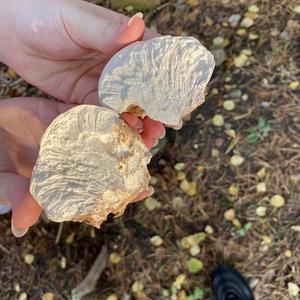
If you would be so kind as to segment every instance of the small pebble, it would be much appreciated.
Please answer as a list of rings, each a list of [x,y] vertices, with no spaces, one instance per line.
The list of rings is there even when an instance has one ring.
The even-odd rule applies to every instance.
[[[18,299],[21,300],[27,300],[28,298],[27,294],[24,292],[22,293],[21,293]]]
[[[61,268],[63,269],[67,268],[66,267],[67,262],[66,257],[62,256],[60,264],[61,264]]]
[[[213,96],[214,95],[218,95],[219,91],[217,88],[213,88],[211,92]]]
[[[109,259],[110,263],[115,264],[116,264],[120,263],[121,259],[121,256],[116,253],[112,253],[109,255]]]
[[[200,247],[197,245],[193,245],[190,249],[189,251],[192,257],[193,256],[197,256],[200,252]]]
[[[259,282],[259,279],[257,278],[251,278],[249,282],[250,287],[253,289],[256,287]]]
[[[237,167],[243,164],[244,160],[244,158],[242,156],[238,155],[233,155],[230,160],[230,162],[233,166]]]
[[[20,291],[20,285],[17,283],[15,286],[15,290],[18,294]]]
[[[224,119],[222,115],[217,114],[217,115],[214,116],[212,120],[213,125],[220,127],[224,125]]]
[[[184,274],[179,274],[176,278],[175,282],[177,286],[181,287],[185,282],[186,278],[186,275]]]
[[[241,28],[236,31],[237,35],[242,36],[244,36],[246,34],[246,30],[247,29]]]
[[[258,9],[257,5],[252,5],[248,7],[248,11],[254,13],[258,13],[259,11],[259,7]]]
[[[139,281],[135,281],[132,286],[132,290],[134,293],[138,293],[143,291],[144,287],[143,283]]]
[[[95,228],[91,228],[90,233],[91,238],[95,238],[96,236]]]
[[[160,208],[161,207],[161,203],[159,201],[152,197],[147,197],[145,201],[144,200],[144,204],[149,211],[151,211],[157,208]]]
[[[232,14],[228,19],[228,21],[231,27],[233,27],[237,26],[241,18],[241,15],[239,14]]]
[[[222,47],[222,46],[224,42],[224,38],[223,37],[219,37],[219,36],[213,39],[213,45],[215,46]]]
[[[108,300],[118,300],[118,298],[116,294],[112,294],[110,295],[105,299]]]
[[[214,231],[213,227],[209,225],[206,225],[205,229],[204,230],[208,235],[212,234]]]
[[[232,184],[231,184],[228,189],[228,193],[233,196],[237,197],[239,193],[239,189],[236,185]]]
[[[292,253],[288,248],[285,252],[285,256],[288,258],[292,257]]]
[[[270,202],[273,207],[280,208],[284,206],[285,204],[285,200],[281,195],[277,194],[277,195],[272,196]]]
[[[225,132],[228,136],[232,138],[236,138],[236,133],[234,129],[229,129],[225,130]]]
[[[289,83],[289,87],[291,90],[295,90],[299,88],[299,82],[298,81],[294,81]]]
[[[65,241],[67,244],[72,244],[74,242],[75,234],[73,231],[71,234],[69,234]]]
[[[242,91],[240,90],[235,90],[231,92],[230,95],[232,98],[236,99],[241,97],[242,95]]]
[[[299,296],[300,289],[298,285],[297,284],[293,282],[289,282],[288,285],[288,292],[291,297],[295,297]]]
[[[256,187],[256,191],[259,193],[265,193],[267,191],[267,187],[265,182],[260,182],[262,183],[258,183]]]
[[[189,249],[191,247],[188,237],[185,237],[181,239],[180,242],[180,246],[184,249]]]
[[[249,39],[252,40],[257,40],[259,37],[259,35],[255,33],[251,33],[253,32],[249,33]]]
[[[226,100],[225,102],[224,100],[223,106],[225,110],[230,111],[234,110],[235,106],[235,104],[233,100]]]
[[[256,14],[258,13],[255,13],[247,11],[244,15],[245,18],[248,18],[254,20],[256,19],[258,15]]]
[[[212,157],[219,157],[220,153],[220,151],[214,148],[213,148],[211,152]]]
[[[261,168],[257,173],[257,176],[261,179],[265,177],[266,175],[266,169],[265,168]]]
[[[156,236],[151,237],[150,241],[152,245],[153,244],[156,248],[157,247],[161,246],[163,242],[162,238],[158,235],[154,235]]]
[[[243,54],[247,56],[251,56],[252,54],[252,50],[250,49],[244,49],[240,52]]]
[[[190,182],[185,179],[181,182],[180,187],[180,189],[186,193],[187,195],[191,196],[195,196],[197,191],[197,187],[196,182]]]
[[[266,216],[267,208],[268,207],[262,206],[258,206],[256,209],[256,215],[259,217],[264,217]]]
[[[233,221],[235,218],[235,210],[233,209],[229,209],[225,211],[224,214],[224,218],[229,221]]]
[[[175,170],[179,171],[183,171],[185,169],[186,165],[186,163],[182,162],[178,162],[180,163],[176,163],[174,167],[175,169]]]
[[[235,67],[240,68],[246,65],[246,64],[248,60],[248,56],[244,54],[240,54],[240,55],[234,58],[234,63]]]
[[[26,256],[25,254],[24,260],[26,264],[31,265],[33,262],[35,258],[34,255],[28,254]]]
[[[42,295],[42,300],[54,300],[55,295],[53,293],[49,292],[46,293]]]
[[[172,201],[172,205],[174,209],[178,209],[184,206],[184,201],[182,197],[178,196],[177,196],[173,198]]]
[[[241,27],[249,28],[249,27],[253,26],[254,22],[253,20],[247,17],[242,20],[240,26],[241,24]]]
[[[300,14],[300,5],[296,5],[298,6],[295,6],[293,10],[296,14]]]
[[[280,32],[279,31],[277,28],[273,28],[273,30],[272,28],[270,32],[271,36],[275,36],[274,37],[279,35]]]
[[[241,98],[243,101],[247,101],[249,97],[248,94],[243,94]]]
[[[239,228],[243,227],[242,226],[240,222],[239,219],[235,218],[232,220],[232,223],[235,227],[239,229]]]
[[[296,232],[300,232],[300,225],[295,225],[291,226],[291,229]]]
[[[265,244],[271,244],[272,242],[272,238],[266,235],[264,235],[261,237]]]
[[[154,176],[151,176],[150,179],[150,184],[154,186],[155,185],[158,183],[158,179]]]
[[[183,172],[181,171],[176,174],[176,179],[179,181],[181,181],[185,179],[186,178],[186,174]]]

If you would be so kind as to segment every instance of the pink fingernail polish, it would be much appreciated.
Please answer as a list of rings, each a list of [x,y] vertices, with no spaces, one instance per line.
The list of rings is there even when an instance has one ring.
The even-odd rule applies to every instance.
[[[11,223],[11,229],[14,236],[18,238],[22,237],[28,232],[29,228],[18,228],[13,225],[13,223]]]
[[[139,12],[138,13],[131,17],[127,24],[128,28],[136,18],[143,19],[143,13]]]

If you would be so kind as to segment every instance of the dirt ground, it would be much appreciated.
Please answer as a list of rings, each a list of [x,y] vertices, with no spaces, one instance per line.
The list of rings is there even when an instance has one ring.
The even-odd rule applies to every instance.
[[[144,15],[147,25],[163,34],[195,36],[216,55],[218,63],[209,87],[206,103],[186,119],[183,129],[178,132],[170,131],[167,135],[167,145],[153,158],[150,167],[155,194],[145,202],[130,205],[122,217],[111,219],[99,230],[80,224],[66,223],[61,226],[42,219],[23,239],[15,239],[10,233],[10,216],[0,216],[0,300],[23,299],[70,299],[71,290],[83,279],[104,244],[108,247],[109,259],[93,293],[84,299],[123,299],[174,299],[183,300],[212,299],[210,288],[210,272],[216,265],[225,263],[234,266],[249,279],[257,300],[271,300],[300,299],[295,286],[300,283],[300,88],[296,86],[300,79],[300,16],[294,8],[300,3],[295,0],[266,0],[262,1],[214,0],[209,1],[180,0],[176,1],[163,1]],[[11,71],[2,66],[0,76],[0,96],[36,95],[41,93],[28,85]],[[125,10],[118,9],[128,15],[135,14],[134,7],[128,5]],[[92,1],[110,8],[110,1]],[[234,24],[239,17],[232,14],[238,14],[242,19]]]

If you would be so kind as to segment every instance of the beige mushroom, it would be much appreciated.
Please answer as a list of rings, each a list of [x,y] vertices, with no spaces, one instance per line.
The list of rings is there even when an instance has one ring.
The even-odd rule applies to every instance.
[[[206,86],[212,74],[215,65],[213,55],[196,39],[192,37],[180,37],[162,36],[146,41],[136,42],[126,47],[113,56],[104,69],[99,81],[99,98],[101,105],[111,108],[119,113],[124,112],[131,112],[141,117],[146,115],[150,118],[161,122],[176,129],[180,129],[182,125],[182,119],[204,102]]]
[[[118,215],[122,214],[128,204],[147,188],[150,177],[147,168],[151,155],[139,135],[128,127],[120,118],[119,113],[127,111],[141,117],[147,115],[151,118],[178,129],[182,126],[182,118],[191,112],[204,101],[206,86],[213,72],[214,62],[212,54],[202,46],[199,41],[191,37],[176,37],[164,36],[144,42],[137,42],[121,50],[109,61],[103,72],[99,82],[99,93],[100,101],[106,108],[89,105],[81,105],[72,109],[56,118],[46,131],[42,139],[39,156],[33,171],[30,189],[33,196],[43,208],[49,219],[56,222],[71,221],[85,222],[99,228],[110,213]]]
[[[56,222],[69,221],[85,222],[99,228],[102,222],[106,220],[110,213],[118,215],[122,214],[128,203],[138,196],[138,194],[147,189],[150,177],[147,168],[151,155],[138,134],[132,130],[120,119],[118,114],[110,109],[89,105],[81,105],[62,114],[54,120],[43,136],[38,159],[34,168],[32,176],[30,190],[33,196],[44,210],[49,219]]]

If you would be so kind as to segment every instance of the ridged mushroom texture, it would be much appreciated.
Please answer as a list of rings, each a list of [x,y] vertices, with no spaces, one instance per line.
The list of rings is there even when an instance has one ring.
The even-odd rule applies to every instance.
[[[40,148],[39,156],[33,171],[30,190],[33,196],[43,209],[49,219],[56,222],[71,221],[84,222],[99,228],[101,223],[105,221],[110,213],[118,215],[122,214],[128,204],[148,187],[149,175],[147,168],[151,155],[139,135],[127,126],[117,113],[109,109],[90,105],[81,105],[62,114],[54,120],[43,136]]]
[[[117,215],[122,214],[128,204],[142,192],[148,189],[149,175],[147,168],[151,155],[140,136],[120,119],[120,114],[125,111],[134,114],[142,119],[146,116],[176,129],[181,128],[183,118],[204,102],[207,85],[215,66],[213,56],[199,41],[192,37],[178,37],[164,36],[145,41],[133,43],[120,51],[108,62],[99,80],[99,99],[101,107],[89,105],[81,105],[62,114],[53,121],[42,138],[39,156],[33,171],[30,190],[33,196],[42,207],[49,219],[56,222],[71,221],[84,222],[99,228],[110,213]]]
[[[192,37],[181,37],[163,36],[144,41],[136,42],[126,47],[113,56],[104,69],[99,81],[99,96],[100,104],[110,108],[118,112],[130,112],[140,117],[147,115],[151,119],[156,120],[176,129],[180,129],[182,125],[182,119],[204,102],[207,85],[213,72],[215,64],[213,56],[198,40]]]

